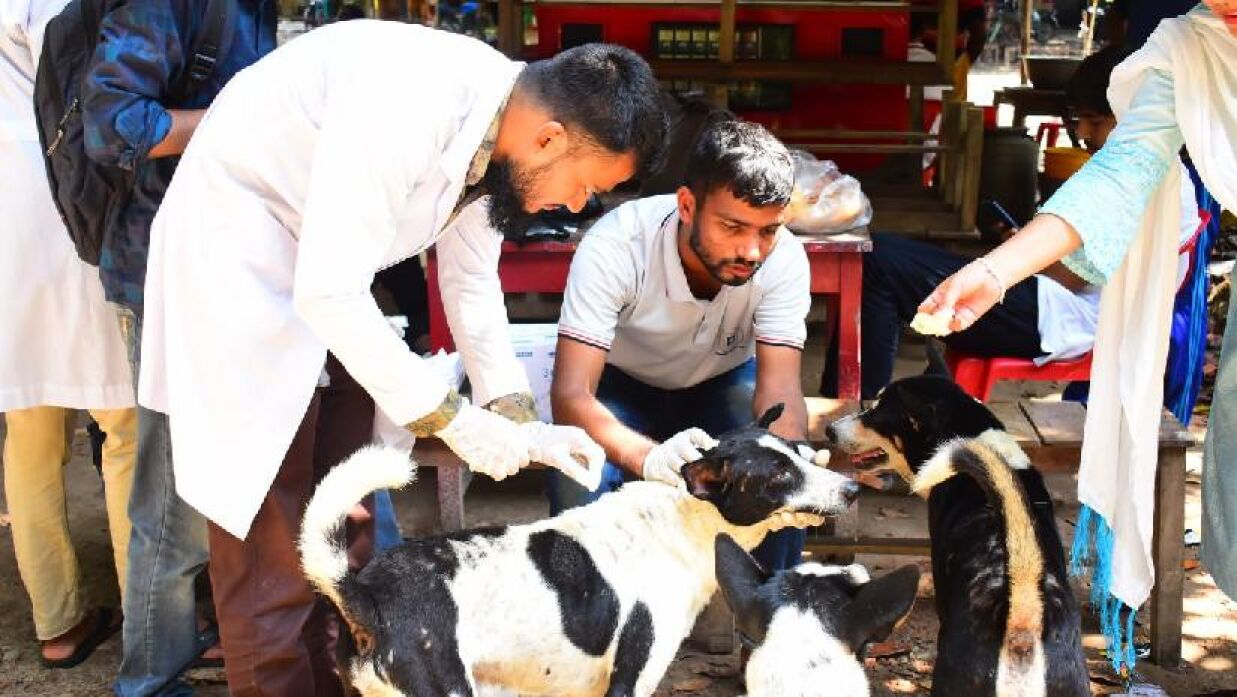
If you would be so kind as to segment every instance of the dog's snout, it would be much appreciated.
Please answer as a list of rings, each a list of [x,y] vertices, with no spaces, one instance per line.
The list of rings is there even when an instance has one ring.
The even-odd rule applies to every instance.
[[[825,433],[827,441],[831,444],[838,444],[838,436],[835,424],[831,423],[825,427]]]
[[[845,483],[842,488],[841,495],[843,500],[848,506],[856,501],[860,492],[861,487],[859,483],[853,480],[850,480]]]

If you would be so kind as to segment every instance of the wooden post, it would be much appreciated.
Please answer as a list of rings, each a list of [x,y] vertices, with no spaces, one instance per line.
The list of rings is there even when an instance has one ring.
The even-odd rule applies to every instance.
[[[962,231],[968,232],[975,229],[979,199],[979,194],[984,132],[983,109],[967,105],[966,133],[962,167],[963,171],[960,198],[960,221]]]
[[[954,184],[964,153],[961,147],[961,138],[964,131],[964,112],[959,101],[953,98],[953,91],[947,91],[942,101],[942,115],[941,142],[947,149],[941,156],[941,164],[939,182],[943,201],[956,211],[958,202],[955,197],[956,191]]]
[[[734,61],[736,30],[737,0],[721,0],[719,46],[718,62],[729,63]]]
[[[522,6],[519,0],[498,0],[498,17],[497,38],[499,50],[510,58],[518,59],[522,46]]]
[[[1156,581],[1151,593],[1151,660],[1161,667],[1171,669],[1176,667],[1181,660],[1183,607],[1184,510],[1186,465],[1184,445],[1169,445],[1160,447],[1156,481],[1154,526],[1152,550]]]
[[[1083,49],[1083,57],[1085,58],[1091,54],[1097,22],[1098,4],[1100,0],[1090,0],[1090,8],[1088,18],[1088,24],[1084,38]]]
[[[953,84],[952,76],[954,71],[956,59],[956,45],[958,17],[958,0],[939,0],[938,13],[937,62],[943,74],[950,77],[949,82]]]
[[[1032,20],[1034,13],[1034,8],[1035,0],[1023,0],[1022,35],[1020,48],[1021,82],[1024,86],[1029,84],[1029,69],[1027,61],[1030,51],[1032,32]]]
[[[437,496],[439,507],[440,524],[443,533],[457,532],[465,527],[466,523],[464,497],[472,476],[471,471],[460,461],[452,464],[441,464],[436,470],[437,484]]]
[[[736,32],[737,0],[721,0],[719,23],[719,34],[718,63],[723,64],[730,64],[734,62]],[[719,108],[728,108],[728,87],[723,81],[709,85],[709,101]]]

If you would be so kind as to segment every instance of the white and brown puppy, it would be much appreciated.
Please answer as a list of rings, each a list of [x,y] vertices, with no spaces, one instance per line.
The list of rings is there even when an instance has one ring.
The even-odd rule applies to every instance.
[[[650,696],[698,614],[717,588],[713,538],[724,531],[749,550],[779,527],[816,525],[852,504],[858,485],[805,459],[812,454],[766,431],[781,409],[764,415],[757,425],[722,436],[719,445],[682,469],[686,488],[636,481],[592,504],[534,524],[478,530],[412,541],[379,555],[359,573],[349,573],[337,535],[342,516],[359,498],[377,488],[402,486],[410,477],[408,457],[400,452],[372,449],[360,451],[324,478],[306,512],[301,541],[304,568],[310,580],[342,609],[360,649],[351,666],[352,682],[365,695],[428,697],[472,697],[479,685],[499,686],[522,694],[553,697]]]
[[[1068,582],[1064,553],[1054,519],[1053,504],[1042,477],[993,413],[946,378],[922,376],[897,381],[885,388],[872,408],[828,426],[826,435],[844,451],[857,455],[859,463],[886,457],[910,483],[914,491],[928,498],[933,575],[940,626],[932,694],[941,697],[1083,697],[1091,694],[1081,645],[1079,608]]]
[[[753,649],[744,674],[748,697],[869,697],[869,683],[861,662],[868,643],[884,640],[911,611],[917,593],[920,574],[918,566],[908,565],[873,581],[863,565],[835,566],[807,563],[770,575],[732,539],[723,534],[716,539],[716,562],[719,585],[735,616],[745,644]]]

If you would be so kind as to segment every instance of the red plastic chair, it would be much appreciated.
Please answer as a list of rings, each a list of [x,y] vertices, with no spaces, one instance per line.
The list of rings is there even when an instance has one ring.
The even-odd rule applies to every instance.
[[[1052,362],[1039,366],[1029,359],[1002,357],[989,358],[971,355],[946,349],[945,358],[948,367],[958,385],[969,394],[982,401],[987,402],[996,383],[1003,380],[1062,381],[1089,381],[1092,361],[1091,353],[1076,359]]]
[[[1058,122],[1046,122],[1039,123],[1036,135],[1036,142],[1047,147],[1054,147],[1059,137],[1063,124]],[[1045,144],[1045,136],[1047,136],[1047,140]]]

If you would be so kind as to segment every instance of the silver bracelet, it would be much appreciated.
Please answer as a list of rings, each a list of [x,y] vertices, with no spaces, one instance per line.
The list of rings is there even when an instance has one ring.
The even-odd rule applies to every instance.
[[[999,304],[1003,304],[1006,295],[1007,287],[1005,282],[996,272],[987,260],[983,257],[977,257],[974,261],[978,263],[997,283],[1000,289],[1000,293],[997,302]]]

